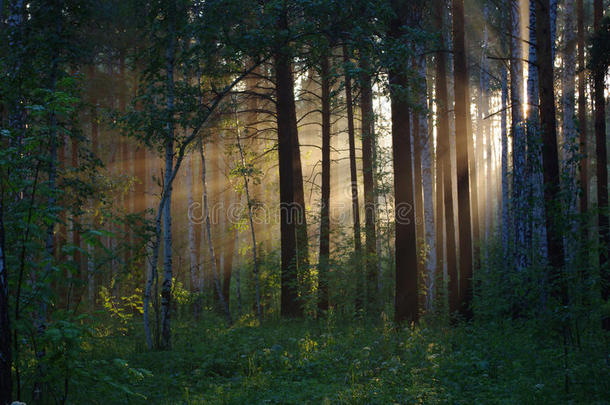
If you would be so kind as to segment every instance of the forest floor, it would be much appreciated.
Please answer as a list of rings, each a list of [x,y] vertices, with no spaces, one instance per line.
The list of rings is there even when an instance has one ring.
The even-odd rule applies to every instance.
[[[231,328],[226,328],[220,318],[209,317],[198,321],[182,319],[174,321],[172,351],[146,351],[143,337],[134,331],[124,334],[108,335],[110,329],[90,340],[84,361],[74,369],[90,370],[85,373],[73,372],[69,403],[108,404],[465,404],[556,404],[565,403],[610,404],[610,359],[608,355],[608,335],[581,334],[580,345],[571,345],[565,350],[560,337],[532,323],[514,322],[463,325],[455,328],[423,324],[416,328],[394,329],[389,322],[289,321],[268,321],[260,328],[250,319],[243,319]]]

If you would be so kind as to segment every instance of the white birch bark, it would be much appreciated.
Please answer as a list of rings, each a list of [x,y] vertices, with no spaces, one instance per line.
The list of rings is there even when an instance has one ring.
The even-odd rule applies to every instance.
[[[419,94],[419,113],[420,115],[418,132],[420,136],[420,146],[422,173],[424,224],[424,238],[427,249],[425,262],[426,276],[425,284],[426,286],[426,309],[430,311],[433,310],[435,300],[437,260],[434,209],[434,189],[432,169],[433,152],[432,135],[428,126],[427,91],[426,70],[426,61],[425,55],[420,57],[417,65],[419,77],[421,84]]]
[[[210,258],[210,263],[215,286],[219,299],[225,314],[226,319],[228,324],[231,325],[233,321],[229,309],[228,304],[223,294],[216,262],[215,252],[211,236],[211,223],[209,214],[208,193],[206,181],[206,172],[205,153],[203,143],[203,139],[199,143],[199,149],[202,165],[202,184],[204,208],[204,220],[206,236]]]

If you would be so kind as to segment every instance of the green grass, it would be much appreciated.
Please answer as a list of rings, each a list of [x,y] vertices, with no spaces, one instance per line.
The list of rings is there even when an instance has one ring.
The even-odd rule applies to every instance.
[[[582,336],[580,348],[572,344],[566,354],[559,338],[535,325],[517,323],[468,325],[454,328],[432,325],[396,330],[388,323],[317,321],[270,321],[261,327],[251,325],[244,319],[228,330],[219,319],[211,317],[200,321],[174,320],[172,351],[145,351],[143,337],[134,332],[127,336],[109,336],[88,341],[87,357],[81,364],[82,369],[97,368],[97,374],[73,378],[68,402],[96,404],[128,403],[133,404],[472,404],[548,404],[571,403],[610,404],[610,369],[605,338],[602,334]],[[566,392],[566,375],[569,384]]]

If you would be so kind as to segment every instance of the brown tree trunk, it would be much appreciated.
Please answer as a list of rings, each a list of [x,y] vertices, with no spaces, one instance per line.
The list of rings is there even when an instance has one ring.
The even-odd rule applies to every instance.
[[[580,211],[583,215],[587,212],[588,204],[588,195],[589,191],[588,187],[587,160],[587,122],[586,79],[585,72],[586,68],[585,61],[585,48],[584,15],[583,0],[577,0],[577,26],[578,66],[578,120],[580,147],[580,180],[581,184],[580,205]],[[583,234],[586,239],[588,232],[588,227],[583,226]]]
[[[345,90],[348,131],[349,153],[352,208],[353,231],[354,245],[354,259],[356,274],[356,296],[360,298],[363,294],[363,284],[361,274],[362,269],[361,264],[361,255],[362,249],[359,205],[358,186],[357,169],[355,147],[355,135],[354,122],[353,101],[351,77],[349,72],[345,72]],[[343,45],[343,60],[346,67],[349,62],[349,56],[347,46]]]
[[[362,136],[362,158],[364,190],[365,228],[365,244],[366,299],[369,309],[372,309],[375,305],[377,297],[377,279],[376,264],[377,260],[375,218],[375,199],[373,147],[374,147],[374,120],[373,101],[371,77],[369,71],[370,67],[365,57],[360,61],[363,72],[361,78],[361,102]],[[361,299],[364,297],[357,297]]]
[[[559,187],[560,178],[556,127],[553,73],[553,63],[550,24],[550,5],[549,0],[537,0],[535,3],[537,55],[539,74],[540,119],[542,135],[543,171],[548,251],[552,274],[552,281],[560,288],[559,297],[563,305],[567,304],[567,287],[561,276],[564,264],[564,256],[563,239],[561,234],[559,221],[561,220]]]
[[[436,69],[437,103],[438,118],[437,163],[440,167],[443,181],[442,187],[443,199],[440,203],[444,205],[445,243],[445,261],[447,269],[449,294],[449,307],[451,312],[457,311],[459,304],[458,276],[456,250],[453,191],[453,186],[451,162],[451,154],[449,128],[449,105],[446,72],[446,57],[444,49],[444,18],[445,0],[437,0],[436,24],[441,37],[441,51],[437,52]]]
[[[10,404],[12,401],[12,392],[13,388],[12,377],[12,361],[11,338],[11,329],[9,312],[8,285],[8,270],[6,266],[5,253],[5,231],[3,217],[4,219],[4,190],[0,190],[0,404]]]
[[[318,311],[326,311],[329,306],[329,275],[330,223],[330,150],[331,127],[330,94],[331,89],[330,82],[330,75],[329,56],[326,54],[321,57],[321,91],[322,113],[322,177],[320,219],[320,235],[319,256],[318,275],[319,279],[318,292]]]
[[[395,259],[396,267],[395,322],[417,322],[419,318],[418,295],[417,251],[415,218],[414,211],[413,167],[410,122],[410,109],[407,96],[408,88],[408,79],[405,72],[406,66],[393,66],[389,71],[389,81],[392,89],[391,96],[392,130],[395,209]],[[406,22],[406,1],[399,1],[393,6],[398,18],[391,20],[389,36],[395,40],[399,40],[402,35],[402,27]]]
[[[473,273],[472,250],[472,233],[470,209],[471,209],[468,164],[468,119],[470,102],[468,87],[468,73],[466,59],[464,23],[464,0],[453,0],[453,19],[454,81],[455,109],[456,149],[458,199],[458,213],[460,254],[459,265],[460,272],[459,283],[459,307],[451,310],[457,309],[463,317],[469,320],[472,316],[471,308],[472,296],[472,277]]]
[[[607,69],[607,66],[602,66],[598,63],[593,69],[594,93],[594,122],[596,146],[597,168],[597,184],[599,241],[599,262],[601,274],[602,296],[604,301],[610,300],[610,271],[608,268],[608,256],[610,253],[610,236],[608,210],[608,184],[607,161],[606,138],[605,107],[605,85],[604,81]],[[594,0],[594,28],[596,32],[600,32],[604,11],[603,0]],[[603,318],[603,325],[606,330],[610,330],[610,317]]]
[[[291,68],[291,57],[280,48],[275,53],[276,108],[278,139],[279,176],[280,190],[280,217],[281,239],[281,315],[285,317],[301,316],[301,309],[298,301],[297,256],[295,220],[297,215],[294,211],[295,205],[295,172],[297,164],[294,154],[294,142],[297,137],[296,130],[296,112],[294,98],[293,78]],[[278,28],[284,30],[288,30],[287,11],[284,7],[279,17]]]

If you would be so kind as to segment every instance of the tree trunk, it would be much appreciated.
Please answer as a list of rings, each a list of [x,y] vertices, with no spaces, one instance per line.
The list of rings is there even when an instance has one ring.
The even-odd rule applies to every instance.
[[[374,118],[373,101],[371,77],[369,71],[370,67],[367,59],[364,56],[360,61],[360,66],[362,70],[361,81],[361,109],[362,131],[362,161],[363,171],[364,193],[365,227],[365,247],[366,297],[367,309],[373,310],[376,305],[377,293],[377,270],[376,265],[377,261],[375,213],[375,199],[373,146],[374,144]],[[361,299],[364,297],[356,297]]]
[[[362,269],[361,254],[362,250],[358,187],[357,169],[355,147],[355,136],[351,74],[350,72],[345,72],[345,90],[348,132],[350,170],[352,210],[354,248],[354,258],[356,277],[356,297],[362,297],[363,293],[363,284],[361,274]],[[349,62],[349,56],[347,46],[343,44],[343,56],[344,64],[347,66]]]
[[[586,214],[588,207],[588,201],[589,189],[588,185],[587,136],[587,106],[586,85],[585,70],[586,72],[585,57],[585,48],[584,15],[583,0],[577,0],[577,28],[578,32],[577,36],[578,46],[578,120],[580,147],[580,167],[579,165],[581,189],[580,198],[580,214]],[[588,227],[585,225],[582,232],[585,241],[588,235]]]
[[[537,52],[539,72],[540,119],[542,134],[542,140],[544,191],[546,213],[547,240],[549,259],[552,270],[552,280],[559,289],[559,297],[563,306],[567,304],[567,287],[561,275],[563,270],[564,260],[563,242],[560,230],[561,213],[558,206],[560,199],[560,192],[559,188],[560,180],[556,129],[552,48],[550,26],[550,5],[549,0],[537,0],[535,4]]]
[[[456,150],[456,164],[458,180],[458,212],[460,253],[459,304],[459,313],[467,319],[471,319],[472,285],[473,265],[472,258],[472,231],[470,213],[470,198],[468,164],[468,120],[470,101],[468,86],[468,74],[466,60],[464,24],[464,7],[463,0],[453,0],[454,82],[455,106]]]
[[[167,97],[166,104],[168,119],[166,124],[165,155],[165,174],[164,182],[167,199],[163,208],[163,278],[161,292],[161,335],[160,348],[168,350],[171,346],[171,330],[170,326],[172,283],[173,272],[172,265],[172,223],[171,216],[172,194],[172,178],[174,167],[174,134],[175,129],[173,120],[174,102],[174,72],[176,45],[175,28],[176,12],[175,5],[170,5],[168,12],[169,25],[168,40],[168,46],[165,54]]]
[[[437,111],[438,117],[437,164],[441,166],[443,197],[445,232],[445,262],[447,269],[449,293],[449,307],[451,312],[457,311],[459,303],[458,276],[456,250],[453,191],[453,177],[451,161],[450,133],[449,124],[449,107],[446,69],[447,65],[445,51],[444,18],[445,0],[437,0],[436,26],[441,35],[440,51],[436,54]]]
[[[604,82],[607,68],[599,63],[593,66],[594,98],[594,123],[596,147],[597,167],[597,183],[599,242],[599,263],[601,271],[602,299],[606,302],[610,299],[610,271],[608,268],[608,257],[610,250],[610,235],[608,211],[608,179],[607,166],[605,96],[604,97],[605,86]],[[603,4],[603,0],[594,0],[594,31],[600,32],[604,11]],[[603,325],[605,330],[610,330],[610,316],[603,318]]]
[[[423,216],[422,221],[425,222],[425,232],[424,237],[426,250],[425,261],[426,270],[425,275],[426,296],[425,307],[428,311],[433,310],[436,297],[436,269],[437,251],[435,227],[432,162],[433,156],[432,143],[432,134],[429,130],[428,123],[426,69],[426,60],[424,55],[419,58],[418,68],[421,85],[419,89],[419,105],[422,110],[419,114],[419,139],[415,141],[420,145],[422,169],[423,197]]]
[[[297,254],[295,221],[299,215],[295,210],[295,173],[298,164],[295,160],[293,150],[296,146],[293,141],[297,138],[296,131],[296,113],[294,99],[293,81],[290,56],[280,48],[275,52],[276,110],[277,119],[280,199],[281,256],[281,315],[285,317],[301,316],[301,309],[298,301]],[[283,30],[288,30],[287,11],[284,7],[279,18],[278,29]],[[300,207],[296,207],[297,212]]]
[[[508,124],[507,120],[508,98],[508,76],[506,67],[502,66],[501,71],[501,147],[502,148],[501,155],[501,218],[499,219],[501,224],[501,235],[502,251],[505,258],[510,254],[509,250],[510,246],[509,240],[511,235],[512,224],[510,212],[509,198],[510,192],[509,185],[508,162],[509,158],[508,143]]]
[[[394,175],[395,219],[395,259],[396,267],[395,322],[417,322],[419,318],[416,228],[414,209],[414,181],[410,126],[410,109],[407,93],[409,89],[405,66],[392,66],[389,70],[388,75],[391,91],[392,148]],[[389,36],[395,40],[400,40],[402,34],[402,28],[406,23],[406,2],[401,1],[394,7],[397,17],[391,21]]]
[[[564,153],[563,166],[564,176],[566,180],[565,189],[567,212],[567,218],[570,223],[568,232],[565,239],[566,263],[573,265],[576,252],[578,228],[578,224],[576,220],[577,206],[576,163],[577,162],[578,144],[575,117],[575,82],[576,68],[575,53],[576,37],[575,33],[576,29],[573,17],[574,11],[574,0],[565,0],[564,40],[565,46],[563,58],[562,91],[563,119],[562,126]]]
[[[523,113],[523,77],[522,44],[520,33],[521,20],[518,0],[510,0],[509,9],[511,25],[510,50],[510,87],[511,101],[510,105],[511,111],[511,130],[513,142],[513,185],[512,189],[513,195],[513,200],[515,240],[514,249],[516,271],[521,272],[527,267],[527,248],[526,231],[527,207],[526,192],[528,184],[526,174],[526,135],[524,130]]]
[[[322,113],[322,177],[320,219],[320,236],[319,255],[318,276],[319,280],[318,289],[318,311],[324,311],[328,310],[329,304],[329,277],[330,221],[330,156],[331,120],[330,101],[331,94],[329,56],[326,54],[321,57],[321,91]]]
[[[12,401],[12,392],[13,388],[12,377],[12,361],[11,338],[11,329],[9,312],[8,283],[8,270],[6,266],[5,247],[4,207],[4,206],[4,188],[0,192],[0,404],[10,404]]]
[[[187,225],[188,237],[189,257],[190,291],[194,294],[198,294],[198,281],[199,265],[196,248],[195,227],[198,225],[193,215],[194,200],[193,195],[193,166],[192,155],[187,155],[185,178],[186,176],[187,209]]]
[[[235,113],[236,121],[236,136],[237,144],[240,156],[240,160],[242,171],[242,176],[244,184],[244,188],[247,205],[248,215],[252,244],[253,267],[255,280],[255,292],[257,316],[260,324],[262,324],[262,315],[260,295],[259,270],[258,264],[256,235],[255,231],[252,206],[253,208],[253,202],[250,195],[249,180],[246,170],[246,163],[243,149],[241,141],[239,122],[237,118],[237,112]],[[240,313],[241,311],[241,302],[239,298]],[[239,274],[239,269],[237,273]]]
[[[211,267],[216,291],[227,321],[227,325],[231,325],[233,321],[230,313],[228,303],[223,293],[218,272],[216,257],[212,240],[211,223],[209,212],[208,193],[206,179],[206,168],[205,153],[203,143],[203,139],[199,143],[199,151],[202,163],[202,185],[204,208],[204,214],[205,234],[207,241]]]
[[[230,310],[230,301],[231,281],[233,270],[233,259],[235,251],[235,244],[230,242],[235,240],[237,236],[237,230],[230,221],[229,215],[229,210],[231,205],[231,201],[236,201],[235,197],[231,198],[231,195],[233,191],[231,185],[226,179],[229,174],[228,169],[224,169],[228,172],[220,175],[223,179],[225,196],[224,201],[224,218],[225,236],[229,243],[224,244],[223,255],[224,255],[223,266],[223,295]],[[229,167],[225,159],[225,168]]]

